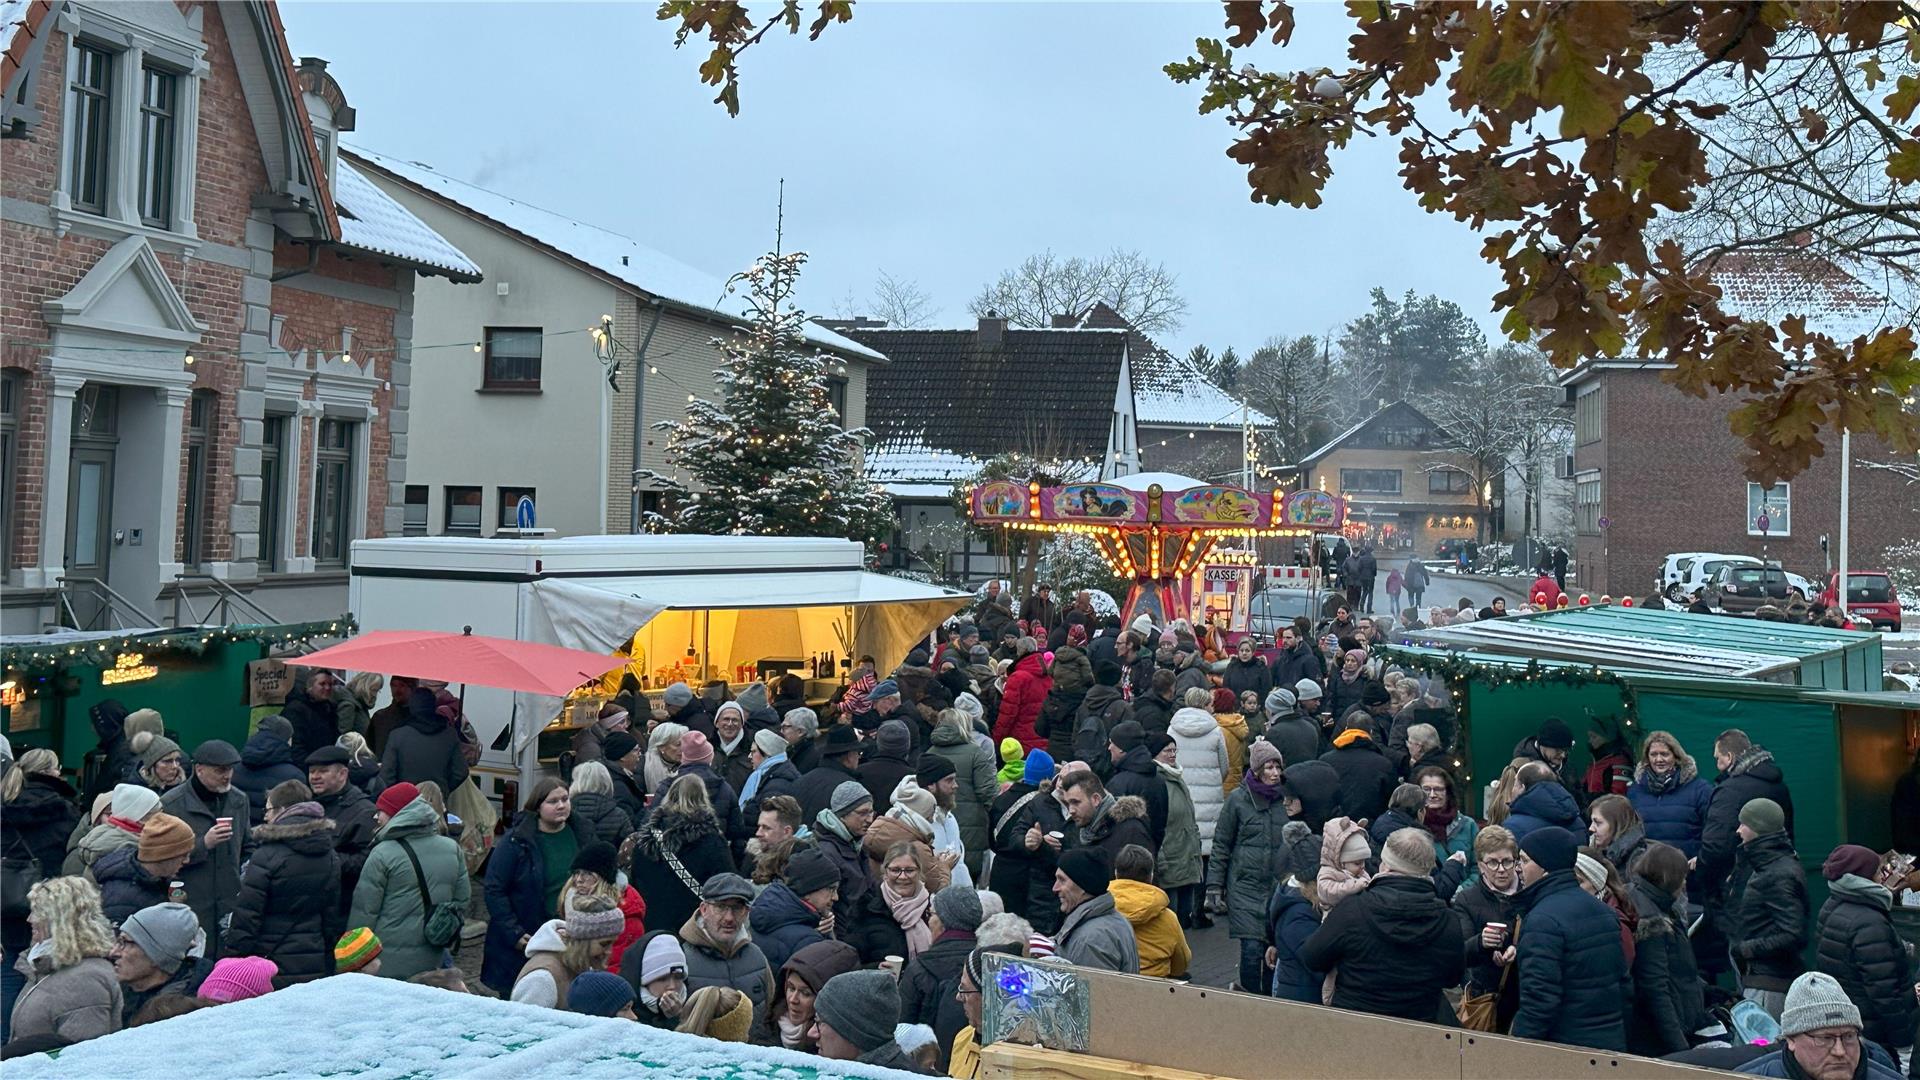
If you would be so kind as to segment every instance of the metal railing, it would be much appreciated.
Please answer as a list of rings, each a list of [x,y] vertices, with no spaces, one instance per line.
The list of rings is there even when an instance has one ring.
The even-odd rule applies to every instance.
[[[280,621],[276,616],[223,579],[201,572],[183,572],[176,578],[174,597],[174,625],[227,625],[237,623],[275,624]],[[194,601],[196,592],[209,601],[206,616],[202,616]],[[182,622],[180,616],[183,605],[191,620]]]
[[[58,612],[61,618],[60,626],[78,630],[147,629],[159,624],[154,616],[113,589],[104,581],[91,577],[62,577],[58,578]],[[92,603],[74,604],[76,596],[90,598]],[[79,613],[82,608],[90,609],[88,618],[82,619]]]

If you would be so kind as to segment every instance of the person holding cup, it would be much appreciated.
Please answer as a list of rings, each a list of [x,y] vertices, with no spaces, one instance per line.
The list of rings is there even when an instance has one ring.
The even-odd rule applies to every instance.
[[[1458,889],[1450,902],[1458,920],[1467,955],[1466,996],[1494,993],[1499,987],[1502,968],[1493,957],[1513,942],[1513,895],[1518,891],[1518,846],[1511,832],[1497,824],[1480,828],[1472,849],[1479,872],[1476,880]],[[1511,1015],[1500,1017],[1497,1030],[1503,1030]]]
[[[188,902],[207,937],[209,955],[219,955],[221,922],[232,911],[239,889],[241,867],[254,848],[254,839],[249,829],[249,803],[246,795],[231,786],[235,766],[241,761],[238,751],[229,742],[211,738],[194,749],[188,780],[162,794],[161,809],[185,822],[195,837],[193,852],[177,876],[185,885]]]

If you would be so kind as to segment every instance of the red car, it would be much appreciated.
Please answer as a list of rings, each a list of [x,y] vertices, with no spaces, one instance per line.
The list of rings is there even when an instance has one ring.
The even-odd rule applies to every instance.
[[[1848,575],[1847,609],[1850,614],[1870,621],[1876,627],[1886,627],[1897,633],[1902,629],[1902,611],[1887,573],[1880,571],[1850,571]],[[1838,605],[1836,590],[1838,574],[1831,574],[1818,601],[1830,607]]]

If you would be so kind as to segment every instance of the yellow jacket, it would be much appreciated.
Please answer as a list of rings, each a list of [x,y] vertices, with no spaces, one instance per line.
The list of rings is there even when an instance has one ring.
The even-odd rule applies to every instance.
[[[1213,714],[1225,737],[1229,762],[1228,773],[1223,782],[1224,792],[1230,794],[1240,784],[1246,769],[1249,727],[1243,715],[1236,712]]]
[[[957,1080],[976,1080],[980,1064],[980,1056],[975,1029],[970,1025],[964,1027],[957,1032],[952,1045],[948,1076]]]
[[[1108,887],[1116,908],[1133,925],[1140,962],[1139,975],[1168,978],[1186,974],[1191,958],[1190,947],[1174,913],[1170,911],[1168,894],[1157,886],[1129,879],[1114,878]]]

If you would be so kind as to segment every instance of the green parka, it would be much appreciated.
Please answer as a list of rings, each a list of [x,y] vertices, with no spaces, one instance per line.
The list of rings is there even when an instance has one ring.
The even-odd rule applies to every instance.
[[[1168,890],[1199,883],[1203,875],[1201,844],[1192,795],[1179,768],[1157,761],[1157,767],[1166,784],[1168,808],[1166,835],[1157,853],[1156,885]]]
[[[1264,922],[1268,903],[1276,887],[1275,861],[1284,849],[1282,831],[1289,818],[1279,797],[1269,801],[1257,795],[1244,782],[1228,795],[1216,824],[1207,875],[1208,889],[1221,888],[1228,907],[1230,935],[1236,939],[1262,939],[1266,933]]]
[[[977,882],[982,880],[982,863],[989,846],[988,809],[999,793],[995,764],[990,753],[974,742],[966,732],[948,723],[934,728],[926,754],[939,755],[949,760],[955,768],[957,783],[955,805],[952,812],[958,824],[966,854],[965,863]]]
[[[354,892],[346,928],[370,927],[382,943],[380,976],[403,980],[441,965],[442,950],[425,942],[425,913],[418,881],[401,839],[406,839],[418,859],[435,903],[451,901],[466,911],[472,891],[465,860],[456,842],[438,832],[436,812],[423,799],[415,799],[401,809],[377,832]]]

